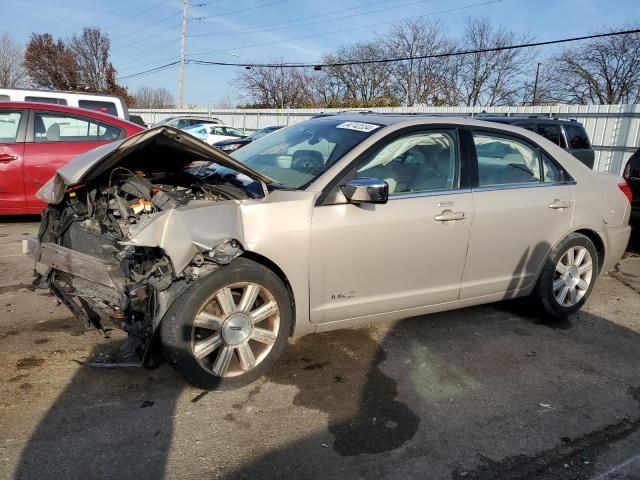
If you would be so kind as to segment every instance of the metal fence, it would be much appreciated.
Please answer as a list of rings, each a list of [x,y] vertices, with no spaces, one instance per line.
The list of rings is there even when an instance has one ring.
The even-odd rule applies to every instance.
[[[595,150],[595,169],[599,171],[620,174],[631,154],[640,147],[640,105],[594,105],[588,106],[559,105],[555,106],[514,106],[492,107],[429,107],[425,106],[373,108],[372,111],[384,113],[420,113],[441,116],[473,116],[482,113],[489,113],[524,116],[535,115],[577,120],[585,126]],[[273,125],[289,125],[309,119],[312,115],[323,112],[337,112],[343,110],[337,109],[228,109],[196,108],[194,109],[131,109],[130,112],[141,115],[146,122],[152,124],[169,116],[182,115],[203,115],[217,118],[224,123],[250,131]]]

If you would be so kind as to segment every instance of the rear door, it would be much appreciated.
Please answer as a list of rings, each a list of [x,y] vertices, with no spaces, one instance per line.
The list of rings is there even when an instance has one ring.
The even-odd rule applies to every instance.
[[[17,213],[25,207],[25,193],[23,177],[24,147],[25,135],[28,116],[28,110],[18,109],[0,109],[0,214]]]
[[[494,131],[474,130],[472,134],[477,158],[477,176],[473,190],[474,216],[460,298],[465,299],[493,295],[508,298],[518,290],[532,285],[543,260],[553,245],[570,230],[574,205],[574,193],[575,183],[564,169],[534,144],[519,136],[500,133]]]
[[[55,174],[56,170],[67,163],[76,156],[103,144],[119,139],[124,133],[120,127],[97,121],[91,118],[54,111],[38,110],[32,112],[28,128],[25,146],[24,181],[26,200],[27,206],[38,207],[44,204],[35,198],[35,192]]]

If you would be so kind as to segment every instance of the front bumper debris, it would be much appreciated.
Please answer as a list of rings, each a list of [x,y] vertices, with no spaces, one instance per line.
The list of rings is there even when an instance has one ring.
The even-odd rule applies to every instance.
[[[110,263],[95,257],[52,243],[39,243],[36,237],[32,237],[23,241],[23,252],[37,262],[46,266],[103,286],[120,290],[124,287],[126,279],[119,265]]]

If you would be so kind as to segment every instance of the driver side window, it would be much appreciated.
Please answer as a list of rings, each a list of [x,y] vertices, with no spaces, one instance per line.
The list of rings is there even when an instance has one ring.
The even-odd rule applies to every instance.
[[[357,178],[374,178],[384,180],[389,184],[389,195],[457,189],[458,158],[456,144],[456,130],[428,130],[430,131],[414,132],[403,135],[393,140],[364,161],[355,174]]]

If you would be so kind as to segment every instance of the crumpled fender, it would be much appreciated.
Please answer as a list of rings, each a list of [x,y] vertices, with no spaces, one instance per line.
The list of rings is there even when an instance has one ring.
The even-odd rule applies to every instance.
[[[144,223],[136,225],[127,244],[138,246],[155,247],[162,248],[172,262],[175,270],[178,273],[186,268],[197,253],[211,251],[216,245],[229,240],[236,240],[243,246],[243,241],[241,227],[239,202],[231,200],[212,204],[208,202],[170,210],[151,215]]]

